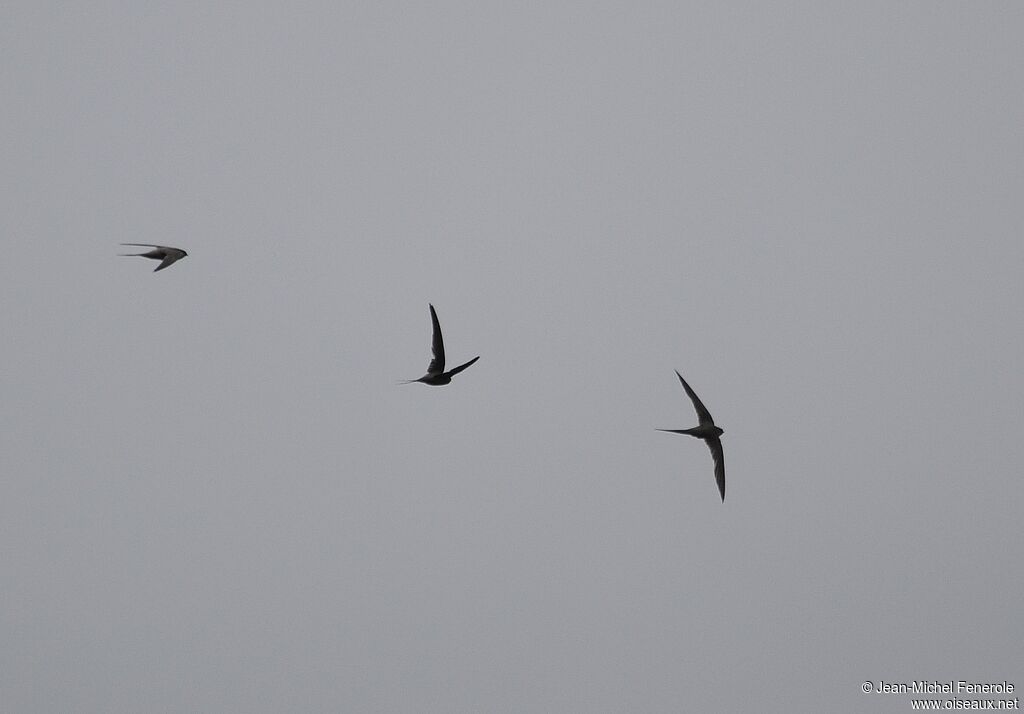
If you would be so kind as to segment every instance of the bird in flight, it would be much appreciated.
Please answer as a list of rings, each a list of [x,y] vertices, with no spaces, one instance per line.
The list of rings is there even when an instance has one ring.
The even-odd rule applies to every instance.
[[[433,328],[432,339],[432,350],[433,358],[428,367],[426,375],[418,379],[404,381],[405,384],[417,382],[435,386],[450,384],[452,377],[472,365],[478,360],[479,356],[445,373],[445,354],[441,330],[435,310],[432,305],[429,305]]]
[[[675,371],[684,389],[692,402],[698,417],[699,425],[693,428],[680,430],[658,429],[665,432],[690,435],[705,441],[711,452],[714,463],[715,477],[723,503],[725,499],[725,473],[723,448],[719,437],[723,434],[724,430],[714,424],[712,416],[681,375]]]
[[[187,256],[186,251],[178,248],[148,244],[123,243],[120,245],[153,248],[154,250],[142,253],[132,254],[120,254],[121,256],[138,257],[144,257],[159,260],[162,262],[155,268],[153,272],[159,271],[169,266],[175,262]]]

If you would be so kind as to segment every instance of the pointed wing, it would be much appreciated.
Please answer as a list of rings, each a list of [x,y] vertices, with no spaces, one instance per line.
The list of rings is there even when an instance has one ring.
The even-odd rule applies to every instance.
[[[435,310],[431,304],[429,306],[432,322],[432,350],[433,358],[428,367],[427,371],[427,375],[443,373],[445,364],[445,356],[442,333]]]
[[[471,360],[453,369],[447,373],[449,377],[453,376],[464,370],[476,362],[479,358],[479,355]]]
[[[172,251],[168,251],[164,256],[162,261],[154,271],[155,272],[159,271],[169,266],[181,258],[182,256]]]
[[[710,424],[714,424],[713,418],[706,408],[681,375],[676,370],[676,373],[684,389],[691,400],[697,414],[700,425]]]
[[[153,244],[146,244],[126,243],[122,243],[119,245],[130,246],[142,247],[163,248],[167,247]]]
[[[725,498],[725,478],[724,453],[720,439],[716,437],[705,439],[713,458],[715,469],[715,477],[723,503]]]

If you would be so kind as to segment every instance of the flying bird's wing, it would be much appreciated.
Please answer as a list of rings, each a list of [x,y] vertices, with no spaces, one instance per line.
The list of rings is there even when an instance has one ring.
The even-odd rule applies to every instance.
[[[432,337],[432,350],[433,358],[428,367],[427,374],[429,375],[443,373],[445,364],[445,356],[442,333],[435,310],[432,305],[429,305],[432,321],[433,328]]]
[[[168,251],[164,256],[162,261],[153,272],[159,271],[169,266],[181,258],[181,255],[172,251]]]
[[[449,377],[453,376],[464,370],[476,362],[479,358],[479,355],[471,360],[453,369],[447,373]]]
[[[724,456],[722,445],[719,437],[712,437],[705,440],[711,452],[713,458],[715,469],[715,477],[723,503],[725,498],[725,479]]]
[[[714,424],[713,418],[706,408],[681,375],[676,370],[676,373],[684,389],[691,400],[697,414],[700,425],[710,424]]]
[[[147,244],[125,243],[121,243],[121,245],[130,246],[143,247],[162,248],[166,248],[163,246],[152,244]]]

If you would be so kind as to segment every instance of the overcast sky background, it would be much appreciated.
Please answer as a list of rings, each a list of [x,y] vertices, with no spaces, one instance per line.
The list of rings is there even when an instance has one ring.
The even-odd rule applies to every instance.
[[[4,345],[0,369],[0,696],[9,712],[462,712],[909,711],[909,696],[861,694],[863,680],[1008,680],[1023,688],[1024,472],[1024,200],[1024,6],[1014,3],[171,3],[4,4],[0,10],[0,305]],[[727,501],[721,504],[702,442],[654,430],[697,425],[674,368],[685,376],[726,431]],[[437,308],[451,365],[482,357],[446,388],[395,384],[422,375],[430,359],[429,301]],[[180,245],[190,256],[159,274],[151,260],[117,257],[120,241]]]

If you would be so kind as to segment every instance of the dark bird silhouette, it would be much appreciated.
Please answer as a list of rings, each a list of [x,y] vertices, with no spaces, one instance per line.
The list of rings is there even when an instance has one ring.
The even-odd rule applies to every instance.
[[[725,473],[723,448],[719,437],[723,434],[724,430],[714,424],[713,418],[701,401],[680,374],[675,371],[684,389],[692,402],[698,417],[699,425],[693,428],[680,430],[658,429],[665,432],[690,435],[705,441],[711,452],[714,463],[715,477],[723,503],[725,499]]]
[[[148,244],[121,243],[125,246],[148,247],[155,249],[144,253],[132,254],[120,254],[121,256],[132,257],[144,257],[152,259],[161,260],[161,263],[155,268],[153,272],[159,271],[169,266],[175,262],[187,256],[187,252],[178,248]]]
[[[435,310],[432,305],[429,305],[433,328],[432,339],[432,350],[433,358],[428,367],[426,375],[416,380],[406,380],[404,384],[418,382],[433,386],[437,386],[449,384],[453,376],[466,369],[478,360],[479,356],[445,373],[445,354],[441,329]]]

